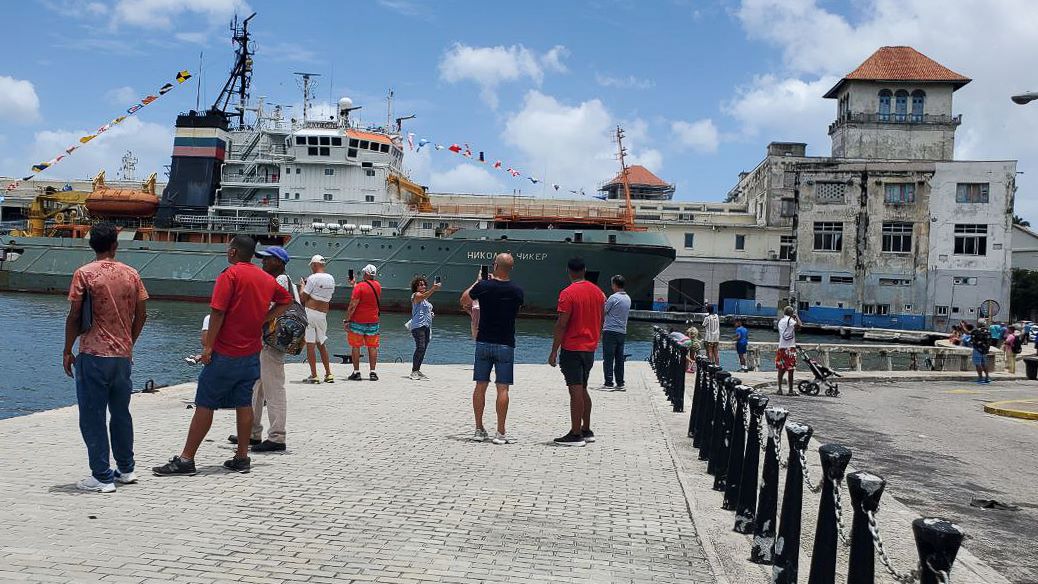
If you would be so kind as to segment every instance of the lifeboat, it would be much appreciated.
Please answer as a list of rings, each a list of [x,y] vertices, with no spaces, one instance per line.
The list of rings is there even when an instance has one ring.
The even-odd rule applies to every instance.
[[[153,217],[156,213],[159,203],[159,199],[155,193],[155,173],[142,185],[142,190],[124,189],[118,189],[107,187],[104,180],[104,170],[93,180],[93,190],[86,200],[85,204],[90,216],[98,218],[111,217],[137,217],[142,218]]]

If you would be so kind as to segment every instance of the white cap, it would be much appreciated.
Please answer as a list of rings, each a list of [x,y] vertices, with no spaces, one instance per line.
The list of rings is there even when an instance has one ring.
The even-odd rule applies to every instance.
[[[309,263],[312,264],[325,264],[326,260],[323,256],[319,255],[314,255],[311,259]]]
[[[362,271],[363,273],[373,277],[376,276],[377,269],[373,264],[369,264],[364,267]]]

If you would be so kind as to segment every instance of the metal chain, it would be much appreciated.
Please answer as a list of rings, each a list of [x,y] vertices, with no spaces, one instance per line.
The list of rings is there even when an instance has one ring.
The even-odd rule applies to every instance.
[[[810,474],[804,450],[798,450],[797,451],[800,462],[805,483],[810,492],[817,494],[821,492],[823,484],[821,479],[817,485],[818,486],[812,485]]]
[[[935,568],[932,563],[932,558],[928,557],[926,561],[927,567],[935,574],[936,578],[940,584],[949,584],[950,580],[950,576],[949,572]]]
[[[893,567],[890,559],[886,553],[874,512],[870,511],[865,511],[868,518],[868,527],[873,539],[875,549],[882,563],[888,572],[899,582],[906,584],[912,584],[918,580],[921,572],[917,569],[907,573],[900,573]]]
[[[846,534],[846,530],[842,518],[842,503],[840,487],[840,482],[834,479],[830,479],[833,485],[833,487],[835,502],[836,518],[839,536],[845,545],[850,545],[850,541]]]

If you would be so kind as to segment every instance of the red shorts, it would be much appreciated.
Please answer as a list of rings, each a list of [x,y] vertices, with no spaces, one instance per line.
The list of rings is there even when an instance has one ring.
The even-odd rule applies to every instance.
[[[780,371],[795,370],[797,363],[797,355],[795,346],[790,348],[781,348],[776,351],[775,364],[776,368]]]

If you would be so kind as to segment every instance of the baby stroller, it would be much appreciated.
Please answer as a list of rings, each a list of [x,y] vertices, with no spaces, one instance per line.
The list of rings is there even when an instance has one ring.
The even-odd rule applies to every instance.
[[[797,385],[798,393],[815,396],[819,394],[821,387],[820,383],[825,386],[825,395],[829,397],[836,397],[839,395],[838,384],[828,380],[833,377],[841,377],[838,373],[814,360],[807,351],[798,346],[797,351],[814,376],[814,380],[801,380]]]

